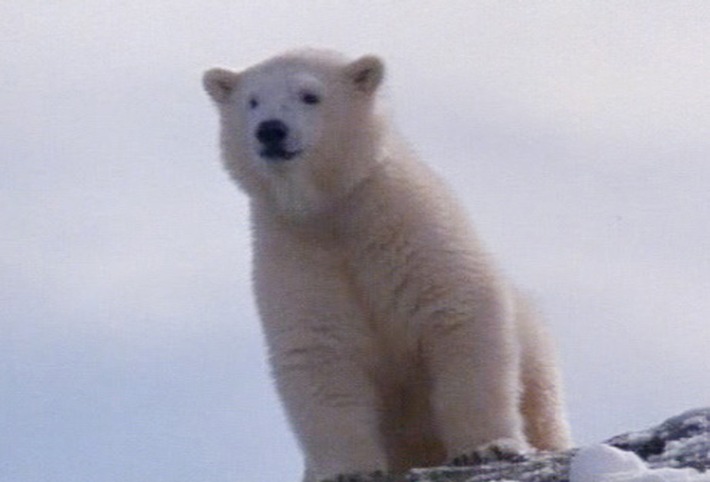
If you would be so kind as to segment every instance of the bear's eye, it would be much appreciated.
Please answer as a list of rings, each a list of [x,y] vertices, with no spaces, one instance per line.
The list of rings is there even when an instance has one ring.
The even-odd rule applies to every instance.
[[[254,109],[258,107],[259,103],[259,102],[255,97],[251,97],[249,100],[248,104],[250,109]]]
[[[319,104],[321,100],[319,96],[313,93],[307,92],[305,92],[301,94],[301,101],[306,104],[310,105],[314,105]]]

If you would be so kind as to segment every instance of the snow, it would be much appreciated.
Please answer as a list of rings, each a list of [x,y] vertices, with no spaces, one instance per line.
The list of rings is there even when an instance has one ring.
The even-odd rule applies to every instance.
[[[608,445],[600,444],[582,448],[572,460],[570,471],[570,482],[710,482],[710,473],[702,473],[690,468],[679,469],[669,468],[650,469],[636,454],[618,449]]]
[[[663,454],[664,458],[678,459],[683,453],[687,452],[689,446],[697,444],[708,444],[708,433],[703,433],[698,435],[680,440],[669,441],[664,448]]]
[[[687,418],[682,422],[682,427],[699,427],[706,428],[708,425],[708,420],[706,414],[700,414],[695,416]]]

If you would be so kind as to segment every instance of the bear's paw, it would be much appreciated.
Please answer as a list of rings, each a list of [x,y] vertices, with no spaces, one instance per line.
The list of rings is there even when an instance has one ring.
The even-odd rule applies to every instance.
[[[485,444],[478,447],[473,451],[461,454],[451,459],[448,465],[453,466],[469,466],[498,461],[518,462],[525,460],[525,454],[531,450],[527,444],[518,440],[510,438],[501,438]]]

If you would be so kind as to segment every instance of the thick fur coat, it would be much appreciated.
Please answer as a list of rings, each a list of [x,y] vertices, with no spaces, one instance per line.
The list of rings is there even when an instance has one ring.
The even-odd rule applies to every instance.
[[[223,158],[229,172],[250,197],[254,238],[254,286],[277,387],[305,456],[307,482],[326,480],[341,474],[364,474],[377,471],[400,473],[412,467],[446,463],[469,463],[535,449],[564,449],[570,444],[554,350],[534,312],[497,271],[451,191],[400,142],[377,108],[377,94],[384,72],[383,62],[372,55],[351,62],[335,52],[307,50],[287,53],[240,72],[214,68],[205,74],[204,84],[220,111]]]

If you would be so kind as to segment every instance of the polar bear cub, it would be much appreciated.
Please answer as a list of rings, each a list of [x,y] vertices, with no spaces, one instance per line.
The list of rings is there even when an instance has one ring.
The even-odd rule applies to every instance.
[[[204,85],[220,111],[223,161],[233,178],[250,197],[254,238],[254,286],[277,387],[305,456],[307,482],[378,472],[401,473],[412,467],[448,463],[463,464],[514,455],[530,449],[563,449],[570,445],[554,351],[534,313],[503,279],[480,244],[460,206],[442,182],[402,144],[378,109],[377,93],[384,75],[383,61],[371,55],[352,61],[330,51],[300,50],[283,54],[241,72],[215,68],[204,73]]]

